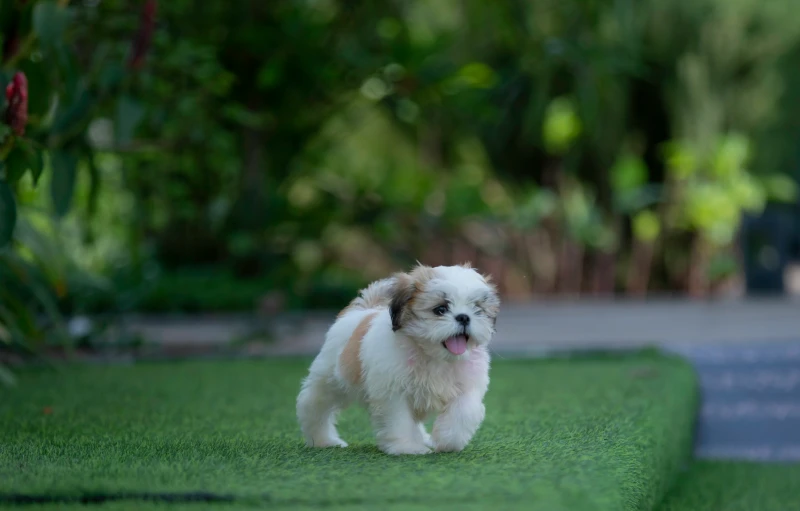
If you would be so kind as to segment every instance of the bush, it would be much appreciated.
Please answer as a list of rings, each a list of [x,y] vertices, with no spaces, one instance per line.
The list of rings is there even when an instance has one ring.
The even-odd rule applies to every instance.
[[[345,10],[343,2],[274,1],[231,10],[224,2],[129,0],[75,3],[15,0],[0,8],[3,49],[2,84],[9,86],[0,135],[0,278],[6,291],[0,310],[3,339],[29,340],[30,325],[59,325],[59,311],[253,309],[263,295],[280,294],[288,307],[339,306],[361,284],[418,260],[446,264],[468,259],[495,275],[504,294],[519,298],[553,294],[676,291],[705,296],[739,272],[736,243],[743,214],[758,215],[766,203],[796,200],[796,183],[787,173],[797,167],[800,31],[787,0],[647,0],[626,4],[608,0],[466,1],[361,3]]]

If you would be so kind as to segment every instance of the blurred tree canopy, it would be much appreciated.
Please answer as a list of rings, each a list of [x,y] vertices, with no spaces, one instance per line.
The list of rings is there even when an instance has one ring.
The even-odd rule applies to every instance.
[[[0,125],[0,299],[0,338],[19,338],[32,331],[42,311],[78,312],[116,309],[209,309],[337,305],[365,282],[418,259],[434,265],[468,259],[495,275],[504,293],[517,298],[554,294],[677,291],[706,296],[741,272],[736,244],[743,214],[758,215],[768,202],[796,202],[800,33],[789,0],[549,0],[494,2],[486,0],[399,0],[348,4],[339,0],[212,1],[12,0],[0,8],[4,124]]]

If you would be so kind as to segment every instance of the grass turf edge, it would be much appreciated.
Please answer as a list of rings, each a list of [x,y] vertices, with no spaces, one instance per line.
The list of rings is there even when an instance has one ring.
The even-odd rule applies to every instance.
[[[544,374],[579,377],[582,372],[586,371],[589,378],[600,376],[613,378],[632,389],[629,397],[636,402],[636,406],[629,410],[635,417],[621,417],[619,423],[611,426],[620,427],[625,431],[630,431],[632,421],[646,421],[648,417],[640,415],[652,410],[642,398],[652,394],[653,383],[648,381],[660,379],[659,371],[674,375],[676,368],[672,364],[677,363],[681,365],[681,390],[685,395],[690,388],[696,395],[696,379],[690,386],[687,377],[683,373],[687,368],[683,361],[678,362],[679,358],[673,355],[665,355],[655,350],[637,351],[639,352],[609,354],[601,356],[594,354],[587,356],[586,354],[574,355],[562,360],[545,359],[523,360],[506,360],[499,362],[499,366],[506,368],[506,373],[510,372],[516,374],[516,378],[526,374],[536,374],[543,369]],[[646,459],[636,459],[620,460],[625,466],[620,468],[624,473],[615,474],[622,483],[627,500],[625,507],[631,509],[644,509],[653,502],[657,502],[670,484],[670,479],[678,470],[691,449],[691,432],[684,428],[677,432],[661,421],[647,426],[658,430],[653,432],[654,436],[638,439],[623,436],[615,440],[611,437],[612,443],[617,442],[622,450],[618,453],[609,453],[618,456],[630,452],[644,454]],[[568,406],[560,410],[573,413],[574,425],[569,421],[560,420],[556,417],[555,424],[559,427],[573,427],[577,428],[572,437],[552,435],[548,436],[549,432],[544,427],[544,434],[531,438],[539,438],[544,440],[546,444],[536,446],[538,450],[544,449],[547,456],[558,457],[565,454],[559,447],[559,442],[569,441],[573,443],[577,440],[582,445],[564,444],[568,449],[567,456],[577,456],[581,453],[569,454],[569,449],[574,449],[591,445],[590,438],[582,438],[581,435],[602,434],[606,435],[615,433],[601,427],[593,434],[592,423],[582,423],[583,417],[570,410]],[[199,364],[188,362],[179,364],[157,364],[161,369],[149,365],[144,374],[151,374],[163,379],[164,375],[163,371],[175,370],[179,373],[183,372],[186,377],[197,376],[198,367],[209,370],[208,364]],[[574,382],[565,385],[570,389],[565,393],[557,394],[555,398],[549,402],[548,406],[562,405],[560,398],[573,398],[580,393],[583,386]],[[442,458],[434,464],[445,470],[459,469],[458,458]],[[643,478],[648,480],[631,480],[632,475],[638,470],[644,469],[650,466],[661,475],[656,476],[644,474]],[[371,448],[363,451],[363,444],[355,453],[359,456],[380,459],[380,455]],[[501,377],[501,384],[507,387],[496,391],[505,393],[505,400],[517,400],[515,404],[524,403],[510,393],[508,386],[511,382],[503,383]],[[604,367],[603,361],[607,361],[618,364],[624,363],[611,373],[602,370],[598,372],[598,367]],[[292,502],[296,504],[303,504],[303,499],[292,499],[286,494],[276,500],[268,499],[275,503],[283,502],[285,504]],[[531,427],[537,428],[550,423],[546,421],[553,421],[554,417],[537,418],[538,422],[530,422]],[[494,451],[496,447],[502,447],[502,444],[482,445],[483,453],[495,457]],[[574,404],[578,406],[589,407],[590,414],[598,412],[591,407],[598,404],[589,402],[582,404],[579,398]],[[615,465],[607,460],[595,458],[595,462],[608,468],[615,469]],[[613,398],[617,407],[625,404],[624,396],[613,396],[609,395],[609,399]],[[696,401],[696,396],[690,396],[682,395],[681,400],[681,409],[686,408],[687,399]],[[334,500],[317,499],[318,504],[336,505],[338,501]],[[361,502],[368,503],[354,494],[347,501],[354,504]],[[386,497],[382,502],[398,504],[403,502],[403,498],[393,500]],[[636,388],[650,388],[650,394],[640,395]],[[329,455],[340,458],[345,461],[349,456],[340,452]],[[100,368],[93,371],[98,374],[106,374],[101,378],[108,378],[108,372]],[[219,366],[223,373],[231,372],[231,366]],[[529,429],[516,427],[515,432],[530,433]],[[573,488],[574,496],[578,496],[582,493],[581,488]],[[462,458],[466,461],[477,455],[473,452]],[[659,445],[634,445],[638,442],[650,443],[654,442]],[[513,503],[514,499],[512,495],[507,495],[509,503]],[[604,392],[613,394],[613,388],[606,388]],[[668,418],[670,414],[664,414],[662,409],[661,419]],[[423,504],[420,502],[406,501],[410,505]],[[82,496],[90,495],[89,489],[83,491]],[[330,456],[326,454],[325,456],[316,456],[316,460]],[[566,367],[574,368],[579,371],[570,370],[565,372]],[[0,405],[0,419],[2,419],[2,409]],[[420,465],[417,469],[424,469],[425,465]],[[414,465],[414,463],[403,463],[407,466]],[[689,424],[683,416],[684,425]],[[591,395],[592,390],[587,390],[587,395]],[[232,367],[241,367],[247,369],[248,365]],[[302,373],[295,370],[295,376]],[[538,397],[545,398],[546,394],[542,394]],[[541,413],[543,409],[539,407],[537,411]],[[135,496],[135,492],[131,492],[130,497]],[[582,428],[588,428],[584,434]],[[180,393],[172,398],[180,397]],[[521,420],[521,416],[513,420]],[[577,368],[572,363],[578,363]],[[548,474],[538,474],[542,477]],[[108,489],[113,489],[113,483]],[[478,453],[478,460],[482,453]],[[496,401],[495,406],[501,403]],[[495,424],[496,427],[504,424]],[[599,382],[601,387],[604,382]],[[118,492],[108,491],[113,494]],[[372,464],[374,460],[366,464]],[[565,467],[561,464],[560,469]],[[77,494],[72,492],[73,497]],[[631,383],[638,381],[642,383]],[[571,477],[567,472],[566,476]],[[651,364],[657,362],[655,366]],[[573,500],[573,504],[578,503]],[[61,494],[65,497],[70,496]],[[493,440],[489,438],[484,440]]]

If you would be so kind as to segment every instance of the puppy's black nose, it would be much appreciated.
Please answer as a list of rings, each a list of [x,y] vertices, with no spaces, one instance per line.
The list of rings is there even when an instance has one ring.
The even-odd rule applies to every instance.
[[[468,325],[470,322],[470,318],[468,315],[464,314],[458,314],[455,318],[457,322],[464,326]]]

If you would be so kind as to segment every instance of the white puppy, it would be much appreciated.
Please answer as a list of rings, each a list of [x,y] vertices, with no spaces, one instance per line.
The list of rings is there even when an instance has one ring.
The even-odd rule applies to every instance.
[[[400,273],[370,285],[340,313],[328,332],[323,347],[311,366],[297,400],[297,416],[307,445],[315,447],[348,446],[339,436],[336,427],[336,414],[352,403],[360,403],[369,410],[380,450],[390,454],[425,454],[432,451],[460,451],[467,445],[484,419],[485,411],[483,400],[489,381],[489,343],[493,336],[500,303],[496,290],[489,280],[467,265],[434,268],[419,265],[409,273]],[[431,414],[439,414],[429,436],[423,423]]]

